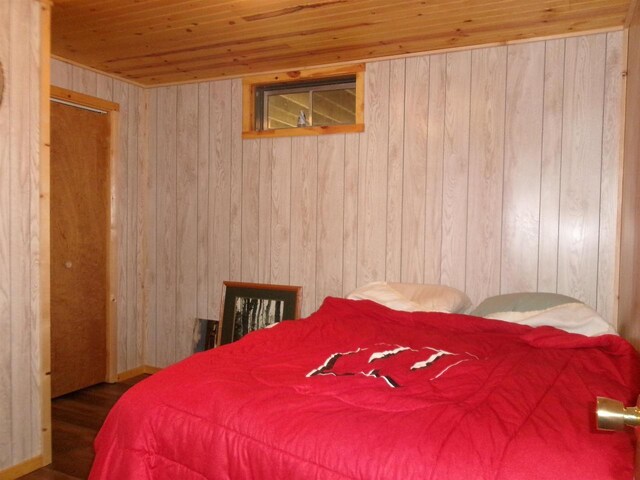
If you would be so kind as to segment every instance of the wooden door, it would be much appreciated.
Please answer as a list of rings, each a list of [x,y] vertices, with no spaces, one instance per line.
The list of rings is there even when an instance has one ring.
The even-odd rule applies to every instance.
[[[51,370],[52,398],[104,381],[107,373],[106,308],[108,287],[107,278],[107,240],[109,220],[109,120],[107,115],[63,104],[52,102],[51,107]]]

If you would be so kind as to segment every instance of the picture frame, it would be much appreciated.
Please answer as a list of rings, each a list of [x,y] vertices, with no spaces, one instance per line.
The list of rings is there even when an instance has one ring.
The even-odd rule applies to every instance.
[[[193,335],[193,349],[194,353],[200,352],[214,348],[218,346],[219,332],[219,326],[220,322],[216,320],[201,318],[196,318],[195,321]]]
[[[257,329],[263,328],[284,320],[292,320],[300,317],[302,290],[301,286],[267,284],[224,281],[223,286],[221,308],[221,322],[219,333],[218,345],[230,343]]]

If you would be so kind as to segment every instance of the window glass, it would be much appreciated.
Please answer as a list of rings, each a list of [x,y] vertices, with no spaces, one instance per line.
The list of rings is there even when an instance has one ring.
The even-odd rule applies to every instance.
[[[266,112],[267,116],[266,129],[291,128],[297,127],[299,118],[302,112],[305,119],[309,118],[310,97],[308,92],[300,93],[274,93],[266,96],[267,102]]]
[[[318,90],[312,92],[312,100],[313,112],[312,110],[313,125],[317,126],[338,125],[346,125],[355,123],[355,87],[335,90]]]
[[[261,111],[261,115],[256,116],[258,130],[284,129],[289,128],[340,125],[351,125],[356,123],[356,99],[355,78],[340,78],[321,82],[304,82],[264,87],[257,89],[256,102],[256,111]]]

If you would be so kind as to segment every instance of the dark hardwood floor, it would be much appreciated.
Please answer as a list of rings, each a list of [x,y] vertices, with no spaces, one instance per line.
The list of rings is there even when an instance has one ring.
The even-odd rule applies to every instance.
[[[18,480],[32,480],[53,479],[58,480],[87,479],[94,458],[93,441],[111,408],[122,394],[132,386],[149,375],[142,375],[125,381],[113,384],[104,383],[62,396],[52,400],[52,464],[22,477]]]

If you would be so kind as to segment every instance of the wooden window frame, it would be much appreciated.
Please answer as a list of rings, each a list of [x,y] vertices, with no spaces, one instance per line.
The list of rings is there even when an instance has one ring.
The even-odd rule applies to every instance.
[[[310,135],[320,135],[340,133],[356,133],[364,131],[364,80],[365,64],[354,64],[344,66],[280,72],[276,73],[247,77],[243,78],[243,104],[242,135],[243,139],[260,138],[271,138]],[[255,94],[257,88],[275,84],[283,84],[317,80],[324,80],[334,78],[342,78],[348,75],[355,75],[356,91],[356,102],[355,109],[356,119],[355,124],[347,125],[339,125],[289,128],[264,130],[256,130]]]

